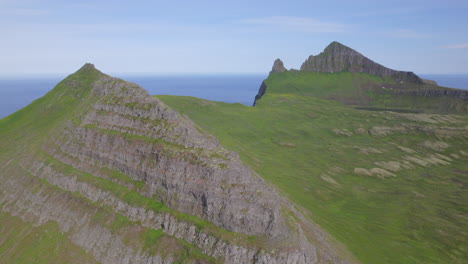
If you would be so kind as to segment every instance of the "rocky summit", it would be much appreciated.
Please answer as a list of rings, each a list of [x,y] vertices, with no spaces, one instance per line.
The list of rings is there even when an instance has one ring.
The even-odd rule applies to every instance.
[[[285,68],[283,63],[279,58],[275,60],[272,68],[271,73],[278,73],[286,71],[286,68]]]
[[[319,72],[341,72],[345,71],[349,72],[366,73],[373,75],[385,77],[389,76],[398,81],[422,84],[424,82],[418,76],[411,72],[398,71],[387,68],[369,59],[358,52],[338,42],[334,41],[327,46],[323,52],[318,55],[314,56],[311,55],[302,65],[300,69],[302,71]]]
[[[148,93],[137,85],[103,74],[91,64],[86,64],[82,68],[59,83],[51,92],[20,111],[2,120],[0,124],[1,145],[0,162],[1,170],[0,197],[1,213],[16,218],[25,225],[39,226],[52,222],[64,241],[71,244],[75,251],[98,263],[269,263],[349,263],[340,256],[339,251],[328,243],[326,234],[248,167],[243,164],[236,153],[223,148],[215,138],[188,119]],[[65,261],[79,263],[80,259],[69,258]]]

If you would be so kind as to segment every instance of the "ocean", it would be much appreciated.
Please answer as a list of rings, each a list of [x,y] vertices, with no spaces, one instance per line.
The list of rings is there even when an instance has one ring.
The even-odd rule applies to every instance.
[[[268,75],[233,75],[191,75],[131,76],[116,76],[128,81],[136,83],[147,90],[151,95],[177,95],[192,96],[216,101],[220,101],[230,103],[241,103],[245,105],[252,105],[254,98],[262,82]],[[43,95],[53,88],[64,77],[54,77],[32,78],[21,79],[5,78],[0,79],[0,119],[22,108]],[[468,75],[448,75],[422,74],[419,76],[436,81],[439,85],[456,88],[468,89]]]

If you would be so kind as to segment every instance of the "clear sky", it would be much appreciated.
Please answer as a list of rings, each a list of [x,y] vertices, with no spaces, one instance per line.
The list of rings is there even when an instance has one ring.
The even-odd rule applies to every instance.
[[[363,0],[341,1],[334,0],[322,1],[307,0],[301,1],[284,0],[190,1],[140,1],[96,0],[92,1],[0,0],[0,76],[67,73],[73,72],[86,62],[91,62],[104,72],[111,73],[265,73],[270,70],[274,59],[281,58],[287,68],[298,68],[308,56],[320,53],[326,45],[335,40],[353,48],[375,61],[391,68],[419,73],[468,73],[468,0],[439,0],[371,1]]]

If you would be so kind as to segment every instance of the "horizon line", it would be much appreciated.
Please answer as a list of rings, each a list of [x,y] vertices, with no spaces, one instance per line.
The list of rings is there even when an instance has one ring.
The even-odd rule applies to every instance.
[[[220,75],[218,76],[227,75],[269,75],[269,72],[108,72],[110,73],[104,72],[102,73],[116,77],[120,75],[121,76],[133,77],[142,76],[182,76],[208,76]],[[8,75],[0,74],[0,79],[25,78],[23,79],[34,78],[43,78],[62,77],[64,78],[69,75],[75,73],[73,72],[62,73],[56,72],[58,73],[34,73],[14,74]],[[444,73],[436,73],[430,72],[432,73],[414,73],[420,75],[468,75],[468,72]]]

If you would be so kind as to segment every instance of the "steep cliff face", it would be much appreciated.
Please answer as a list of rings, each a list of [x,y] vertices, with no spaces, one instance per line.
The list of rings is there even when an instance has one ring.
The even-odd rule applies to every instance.
[[[358,52],[342,44],[335,41],[328,45],[323,52],[318,55],[309,57],[301,66],[301,71],[322,72],[344,72],[342,71],[352,72],[367,73],[373,75],[385,77],[391,77],[398,81],[422,84],[423,82],[418,76],[411,72],[398,71],[387,68],[369,59]]]
[[[194,263],[315,263],[327,261],[345,263],[324,238],[322,231],[303,217],[289,202],[280,196],[250,169],[243,165],[236,153],[227,150],[218,144],[217,140],[138,86],[101,73],[91,64],[87,64],[74,74],[69,76],[48,94],[21,111],[1,121],[0,126],[1,143],[4,150],[0,155],[1,176],[0,191],[1,210],[38,225],[51,221],[55,222],[71,241],[103,263],[171,263],[188,254]]]

